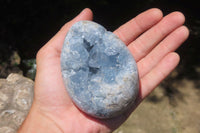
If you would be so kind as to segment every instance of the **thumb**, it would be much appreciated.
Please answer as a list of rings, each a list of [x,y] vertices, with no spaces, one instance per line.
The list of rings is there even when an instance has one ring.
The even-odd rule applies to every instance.
[[[75,23],[82,20],[91,20],[93,19],[93,15],[92,11],[88,8],[85,8],[82,12],[73,19],[64,25],[60,30],[47,44],[47,45],[51,45],[52,46],[59,51],[61,50],[63,42],[64,42],[64,39],[70,27]]]
[[[93,16],[93,15],[92,11],[88,8],[85,8],[82,12],[73,19],[65,24],[57,33],[57,34],[48,41],[38,52],[36,56],[37,67],[38,69],[41,64],[45,64],[40,62],[43,62],[50,56],[60,55],[62,47],[64,40],[65,37],[69,29],[74,23],[79,21],[82,20],[92,20]]]
[[[64,32],[68,31],[71,26],[76,22],[80,21],[81,20],[92,20],[93,16],[92,11],[88,8],[84,8],[86,9],[82,10],[82,12],[73,19],[67,23],[61,28],[59,32]]]

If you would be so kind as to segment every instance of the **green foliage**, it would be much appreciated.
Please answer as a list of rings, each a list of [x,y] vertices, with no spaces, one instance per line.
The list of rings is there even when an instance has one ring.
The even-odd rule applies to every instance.
[[[25,75],[30,78],[34,80],[35,79],[36,71],[36,59],[27,59],[29,60],[25,60],[21,61],[23,62],[23,65],[24,63],[27,68],[27,71]]]

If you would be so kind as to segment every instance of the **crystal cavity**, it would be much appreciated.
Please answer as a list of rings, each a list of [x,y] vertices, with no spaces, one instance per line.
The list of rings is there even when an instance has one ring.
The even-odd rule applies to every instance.
[[[94,22],[83,20],[75,23],[69,30],[65,38],[61,54],[61,69],[64,83],[67,91],[72,100],[79,109],[88,114],[94,117],[103,119],[116,117],[128,110],[133,105],[138,94],[139,86],[137,66],[135,61],[132,55],[126,46],[116,35],[109,31],[108,31],[102,26]]]

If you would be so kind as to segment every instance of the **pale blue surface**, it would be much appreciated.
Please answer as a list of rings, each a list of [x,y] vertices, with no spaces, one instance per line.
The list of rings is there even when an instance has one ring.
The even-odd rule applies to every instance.
[[[112,32],[106,31],[106,29],[100,25],[94,22],[90,21],[79,21],[72,26],[67,34],[64,42],[62,51],[61,56],[61,65],[62,73],[66,89],[72,99],[77,106],[83,111],[88,114],[98,118],[109,118],[114,117],[119,115],[125,111],[133,104],[137,96],[139,88],[137,66],[133,57],[123,42],[115,35]]]

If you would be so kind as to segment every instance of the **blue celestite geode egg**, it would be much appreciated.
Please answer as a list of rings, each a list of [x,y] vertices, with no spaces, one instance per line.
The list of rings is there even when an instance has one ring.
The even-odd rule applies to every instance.
[[[137,66],[135,61],[132,55],[129,51],[125,44],[113,33],[108,31],[102,26],[94,22],[90,21],[79,21],[72,26],[69,30],[66,36],[63,46],[61,54],[61,69],[64,82],[67,91],[72,100],[76,105],[80,109],[84,112],[92,116],[99,118],[110,118],[115,117],[121,114],[127,110],[134,102],[138,94],[139,86]]]

